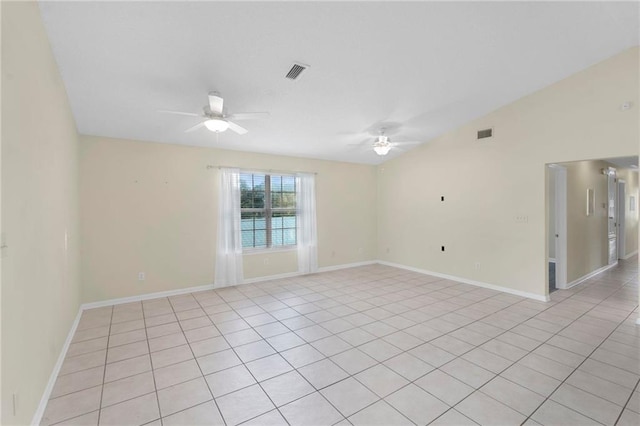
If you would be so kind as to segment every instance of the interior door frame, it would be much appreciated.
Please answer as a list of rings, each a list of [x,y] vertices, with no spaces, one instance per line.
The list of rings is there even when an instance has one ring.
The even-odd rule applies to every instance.
[[[613,167],[609,167],[605,169],[607,178],[607,236],[608,258],[608,265],[613,265],[617,264],[619,258],[618,247],[618,205],[618,197],[617,170]],[[611,226],[611,221],[613,221],[613,226]],[[616,253],[611,253],[613,249]],[[615,238],[615,241],[610,241]]]
[[[626,255],[626,236],[625,232],[626,204],[626,180],[618,178],[617,183],[617,200],[616,219],[617,227],[616,225],[617,239],[617,251],[618,259],[624,259]]]
[[[555,174],[555,254],[556,263],[555,265],[556,283],[556,289],[567,289],[567,171],[566,167],[556,164],[549,164],[549,172]]]

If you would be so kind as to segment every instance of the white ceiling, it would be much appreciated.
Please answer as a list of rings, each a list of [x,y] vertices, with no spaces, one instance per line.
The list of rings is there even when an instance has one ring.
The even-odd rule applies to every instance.
[[[630,157],[622,157],[605,159],[605,161],[613,164],[618,167],[627,169],[631,169],[638,172],[638,168],[639,156],[632,156]]]
[[[391,140],[427,141],[447,131],[639,43],[638,3],[588,2],[462,3],[328,2],[40,2],[43,19],[66,87],[79,131],[84,134],[377,164],[400,153],[393,150],[386,158],[375,155],[369,146],[381,122],[387,123]],[[189,134],[182,131],[197,123],[197,118],[158,114],[161,109],[200,112],[209,90],[220,91],[230,112],[270,111],[270,120],[241,122],[251,131],[242,137],[228,131],[218,136],[204,129]],[[283,78],[295,60],[311,65],[298,82]]]

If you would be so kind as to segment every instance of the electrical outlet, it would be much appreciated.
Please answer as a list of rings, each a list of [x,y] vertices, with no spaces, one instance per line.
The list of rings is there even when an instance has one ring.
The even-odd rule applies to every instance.
[[[528,216],[526,215],[519,215],[515,217],[516,224],[517,223],[528,223]]]
[[[363,254],[363,248],[358,248],[357,251],[358,254]]]
[[[335,250],[332,250],[331,255],[332,259],[333,258],[337,255],[336,254]]]
[[[265,265],[269,265],[269,258],[264,258],[263,263]]]
[[[481,267],[481,263],[479,262],[475,262],[475,268],[476,270],[480,270]]]
[[[144,281],[146,277],[145,272],[139,272],[138,276],[138,280],[140,281]]]

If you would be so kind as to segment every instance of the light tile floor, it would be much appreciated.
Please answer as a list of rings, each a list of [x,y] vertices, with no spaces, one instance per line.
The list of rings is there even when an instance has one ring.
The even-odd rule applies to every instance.
[[[84,311],[41,424],[184,425],[210,424],[293,425],[426,425],[535,425],[640,424],[640,327],[633,324],[638,316],[638,263],[625,262],[572,289],[553,293],[549,304],[381,265],[362,267]]]

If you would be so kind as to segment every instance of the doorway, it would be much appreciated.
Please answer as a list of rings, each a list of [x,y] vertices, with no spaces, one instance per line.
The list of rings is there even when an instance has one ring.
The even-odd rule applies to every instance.
[[[548,262],[548,288],[549,294],[559,288],[561,289],[566,288],[567,280],[567,171],[565,167],[557,164],[552,164],[547,167],[549,184],[548,191],[548,204],[549,230],[548,237],[549,245],[548,249],[549,255]]]
[[[610,167],[604,170],[607,175],[607,196],[608,200],[607,207],[607,221],[608,243],[608,264],[611,265],[618,262],[618,242],[617,221],[618,217],[617,198],[618,186],[617,188],[616,169],[612,167]]]
[[[616,221],[617,225],[616,229],[617,233],[617,249],[618,259],[624,259],[626,255],[626,233],[625,224],[626,218],[625,214],[626,202],[625,204],[626,196],[626,182],[621,179],[617,179],[617,202]]]

